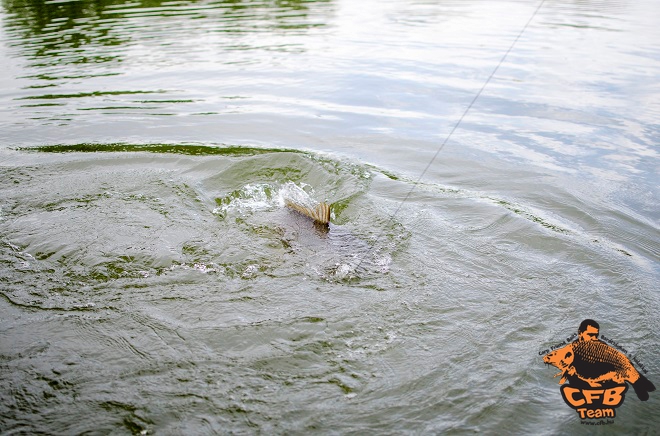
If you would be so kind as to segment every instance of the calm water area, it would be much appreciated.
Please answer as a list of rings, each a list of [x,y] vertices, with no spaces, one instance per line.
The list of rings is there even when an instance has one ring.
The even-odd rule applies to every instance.
[[[375,434],[656,434],[660,426],[660,392],[643,403],[630,389],[612,424],[590,427],[562,400],[556,368],[543,364],[542,353],[575,333],[583,318],[598,320],[602,334],[615,340],[653,383],[660,386],[660,1],[645,0],[0,0],[0,434],[191,434]],[[332,204],[331,226],[323,229],[284,205],[291,197],[311,207],[322,200]]]

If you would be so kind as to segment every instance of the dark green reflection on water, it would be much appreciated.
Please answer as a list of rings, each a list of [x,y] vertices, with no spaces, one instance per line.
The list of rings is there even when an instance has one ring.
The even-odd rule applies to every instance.
[[[83,47],[97,46],[112,47],[127,43],[129,38],[123,38],[113,32],[111,27],[99,22],[106,7],[113,4],[119,4],[122,0],[92,0],[50,3],[39,0],[3,0],[3,6],[11,17],[7,21],[12,37],[12,45],[23,47],[23,53],[28,59],[48,62],[44,58],[57,58],[71,64],[92,63],[101,63],[117,60],[117,55],[78,50]],[[46,66],[42,63],[36,63],[32,66]]]
[[[178,1],[156,0],[144,0],[137,2],[128,2],[124,0],[83,0],[48,2],[41,0],[1,0],[7,15],[6,25],[12,46],[21,48],[23,55],[34,62],[31,66],[48,66],[56,64],[78,64],[122,62],[121,51],[118,47],[129,45],[143,38],[156,39],[163,46],[174,43],[176,38],[181,38],[181,30],[193,33],[206,32],[235,34],[276,32],[277,34],[305,31],[309,28],[326,26],[328,8],[324,7],[331,4],[332,0],[256,0],[223,0],[219,1],[199,0]],[[251,48],[241,43],[240,49]],[[169,29],[177,31],[170,35]],[[225,48],[232,48],[230,43]]]

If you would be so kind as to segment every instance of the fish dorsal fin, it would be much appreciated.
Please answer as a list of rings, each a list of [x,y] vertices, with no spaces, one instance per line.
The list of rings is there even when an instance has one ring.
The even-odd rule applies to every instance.
[[[322,202],[314,209],[297,204],[289,200],[286,200],[286,205],[289,207],[321,224],[329,224],[330,220],[330,211],[331,213],[330,205],[324,202]]]
[[[323,202],[322,202],[317,206],[316,211],[316,213],[314,219],[319,222],[323,224],[328,224],[330,220],[330,207],[327,203]]]

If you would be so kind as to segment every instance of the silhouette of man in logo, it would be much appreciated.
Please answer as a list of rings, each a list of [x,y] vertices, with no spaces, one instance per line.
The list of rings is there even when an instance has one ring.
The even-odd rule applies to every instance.
[[[598,323],[591,319],[585,319],[580,325],[578,329],[578,337],[577,341],[597,341],[599,336],[599,331],[600,327]]]

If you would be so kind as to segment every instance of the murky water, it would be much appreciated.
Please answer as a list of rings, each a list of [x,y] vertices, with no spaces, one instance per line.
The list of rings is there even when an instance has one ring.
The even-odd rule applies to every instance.
[[[570,336],[585,317],[599,320],[602,334],[615,339],[645,366],[649,380],[660,383],[658,151],[660,140],[660,5],[654,1],[545,1],[449,140],[450,133],[541,2],[532,1],[344,1],[231,1],[1,0],[0,23],[0,430],[4,434],[391,434],[490,433],[593,434],[562,400],[554,370],[544,366],[538,352]],[[660,426],[659,395],[655,391],[646,403],[629,394],[613,425],[598,427],[599,433],[652,434]],[[293,195],[301,201],[333,203],[333,217],[327,230],[283,205]]]

